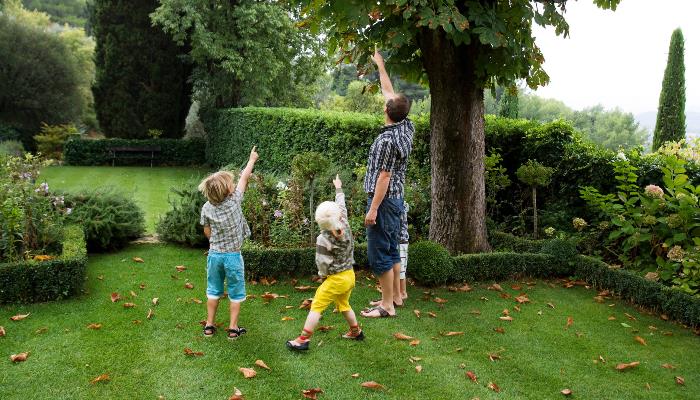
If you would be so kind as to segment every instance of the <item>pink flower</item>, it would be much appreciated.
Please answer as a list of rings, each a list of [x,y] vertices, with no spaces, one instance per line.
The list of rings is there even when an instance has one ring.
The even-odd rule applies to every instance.
[[[652,198],[661,199],[663,199],[664,193],[663,189],[660,187],[656,185],[649,185],[647,186],[646,186],[644,191],[646,195]]]

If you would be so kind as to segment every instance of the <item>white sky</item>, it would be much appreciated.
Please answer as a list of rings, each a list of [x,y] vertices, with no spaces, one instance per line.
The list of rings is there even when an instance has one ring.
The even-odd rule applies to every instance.
[[[567,1],[566,18],[570,26],[570,38],[556,37],[552,29],[544,30],[536,25],[534,34],[545,58],[544,68],[550,76],[550,84],[535,91],[538,96],[558,99],[575,109],[601,104],[607,108],[618,107],[627,112],[638,113],[656,110],[672,32],[677,26],[682,29],[685,41],[686,111],[700,112],[700,2],[696,0],[622,0],[615,12],[598,9],[591,0]]]

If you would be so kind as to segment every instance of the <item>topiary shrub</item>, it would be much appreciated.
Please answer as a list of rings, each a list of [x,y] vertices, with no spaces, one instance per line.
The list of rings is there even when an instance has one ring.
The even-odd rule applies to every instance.
[[[199,192],[195,183],[191,183],[183,185],[179,188],[171,188],[171,190],[177,197],[168,200],[172,207],[164,216],[160,218],[156,226],[157,232],[161,240],[196,247],[206,247],[208,244],[208,240],[203,233],[202,227],[199,223],[201,210],[206,200],[204,196]]]
[[[145,224],[144,213],[132,199],[110,188],[73,194],[65,194],[66,205],[71,209],[71,213],[67,216],[67,221],[73,223],[81,225],[85,233],[88,251],[94,252],[114,250],[124,247],[128,242],[141,236],[145,231]]]
[[[441,285],[453,280],[454,270],[454,263],[452,258],[447,250],[439,244],[431,241],[422,241],[409,245],[408,268],[408,273],[420,284],[428,286],[434,286]]]
[[[540,251],[540,253],[551,255],[555,258],[557,262],[567,264],[574,260],[578,254],[577,245],[577,241],[574,239],[569,239],[556,238],[545,241]]]

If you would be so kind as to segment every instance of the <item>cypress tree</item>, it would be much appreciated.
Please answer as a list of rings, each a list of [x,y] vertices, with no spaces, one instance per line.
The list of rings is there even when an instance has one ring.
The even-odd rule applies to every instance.
[[[671,141],[677,141],[684,139],[686,127],[685,120],[685,92],[684,39],[680,27],[673,32],[671,39],[667,64],[665,71],[660,95],[659,104],[653,142],[653,150],[657,150],[664,142]]]
[[[513,92],[509,89],[505,89],[501,97],[499,104],[499,115],[505,117],[514,119],[518,117],[518,96],[517,92]]]
[[[93,86],[96,114],[102,131],[109,137],[136,138],[146,138],[148,130],[155,129],[163,131],[162,137],[181,138],[190,102],[189,96],[191,89],[188,79],[191,69],[180,56],[186,49],[179,48],[161,29],[152,26],[149,15],[160,5],[157,0],[124,1],[116,0],[95,0],[90,7],[90,27],[96,42],[95,56],[96,78]]]

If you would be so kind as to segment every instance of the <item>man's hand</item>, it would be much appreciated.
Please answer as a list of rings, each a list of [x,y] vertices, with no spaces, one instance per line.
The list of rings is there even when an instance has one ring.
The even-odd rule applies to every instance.
[[[338,173],[333,181],[332,181],[334,185],[335,189],[341,189],[342,187],[342,182],[340,178]]]
[[[370,208],[366,215],[365,220],[365,226],[368,227],[376,224],[377,210],[375,209]]]
[[[382,66],[384,65],[384,61],[383,57],[379,51],[375,48],[375,51],[372,57],[371,58],[377,66]]]
[[[254,163],[258,160],[259,156],[257,152],[256,151],[256,146],[253,146],[249,157],[249,161],[251,161]]]

